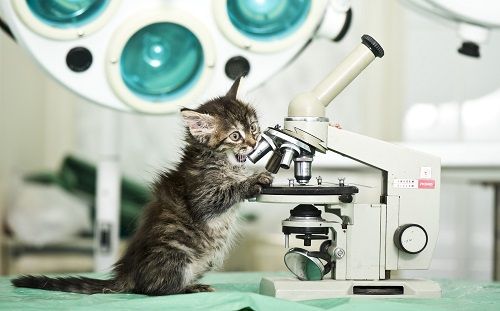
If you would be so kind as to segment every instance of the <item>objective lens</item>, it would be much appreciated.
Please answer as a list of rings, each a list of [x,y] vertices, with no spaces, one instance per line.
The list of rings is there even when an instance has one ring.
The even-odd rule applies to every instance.
[[[105,8],[109,4],[110,0],[25,0],[32,13],[44,22],[54,27],[61,28],[68,28],[81,26],[90,22],[100,15]]]
[[[312,161],[295,161],[294,166],[294,174],[295,178],[299,184],[307,184],[311,178],[311,169],[312,171],[311,165]]]
[[[283,155],[280,163],[280,167],[285,169],[289,169],[294,157],[296,156],[297,152],[294,150],[290,148],[284,148],[283,153],[282,151]]]
[[[248,155],[248,159],[253,163],[255,163],[265,156],[268,152],[272,150],[271,146],[265,139],[261,139],[253,151]]]
[[[227,9],[231,23],[242,33],[254,39],[263,41],[268,40],[278,39],[288,35],[298,29],[305,20],[310,10],[311,4],[311,0],[227,0]]]
[[[279,171],[281,162],[282,156],[281,152],[277,149],[275,149],[271,157],[265,167],[267,171],[273,174],[275,174]]]
[[[140,97],[152,101],[158,101],[174,99],[182,95],[190,89],[198,79],[202,70],[204,62],[203,49],[199,40],[190,30],[178,24],[163,22],[149,25],[141,29],[130,38],[122,51],[120,63],[121,75],[127,87]]]

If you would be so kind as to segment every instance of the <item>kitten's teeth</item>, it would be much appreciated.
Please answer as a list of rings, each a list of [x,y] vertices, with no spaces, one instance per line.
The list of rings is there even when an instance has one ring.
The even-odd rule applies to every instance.
[[[246,155],[239,154],[235,154],[235,156],[238,162],[243,163],[245,162],[247,157],[246,156]]]

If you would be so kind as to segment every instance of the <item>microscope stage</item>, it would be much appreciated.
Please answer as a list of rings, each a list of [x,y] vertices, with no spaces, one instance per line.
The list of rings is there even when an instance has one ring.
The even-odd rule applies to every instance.
[[[358,188],[354,186],[338,186],[334,187],[330,186],[274,186],[276,187],[270,186],[272,187],[264,187],[261,192],[261,194],[270,195],[345,195],[354,194],[359,192]]]
[[[275,203],[298,203],[321,204],[338,204],[344,202],[349,199],[352,200],[352,195],[359,192],[358,188],[354,186],[340,186],[336,187],[328,186],[274,186],[270,187],[262,188],[261,194],[257,196],[256,201],[260,202]]]

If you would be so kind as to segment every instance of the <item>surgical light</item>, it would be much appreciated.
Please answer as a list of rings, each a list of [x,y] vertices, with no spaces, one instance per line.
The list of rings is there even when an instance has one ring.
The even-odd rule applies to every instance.
[[[126,85],[137,95],[151,101],[164,100],[181,96],[198,80],[204,62],[203,49],[197,37],[188,29],[182,25],[171,23],[156,23],[145,27],[134,34],[127,42],[122,52],[120,65],[121,75]]]
[[[104,9],[109,3],[110,0],[31,0],[27,0],[27,5],[34,15],[44,22],[52,26],[59,28],[77,27],[86,24],[94,19],[101,14]]]
[[[500,28],[500,5],[499,1],[495,0],[455,1],[457,0],[399,0],[411,8],[428,16],[434,18],[444,19],[457,24],[455,27],[462,41],[462,45],[458,48],[458,52],[463,55],[478,58],[480,57],[480,46],[487,42],[490,30]]]
[[[184,0],[145,0],[141,1],[107,0],[0,0],[0,16],[12,31],[16,39],[47,72],[62,84],[90,101],[118,110],[154,114],[176,113],[182,107],[195,106],[201,100],[222,94],[233,79],[246,73],[246,89],[250,90],[265,82],[299,55],[313,38],[324,37],[336,40],[344,35],[350,20],[349,0],[216,0],[206,1]]]
[[[217,0],[212,3],[215,20],[219,29],[230,42],[243,49],[258,53],[272,53],[286,49],[309,37],[319,29],[318,25],[322,24],[327,11],[332,7],[328,1],[316,0]],[[348,7],[343,7],[341,19],[343,25],[348,22],[347,15]],[[340,33],[339,24],[334,32]],[[337,3],[346,1],[332,1]],[[326,19],[337,18],[331,16]],[[322,20],[321,24],[318,24],[318,20]]]
[[[14,13],[30,31],[34,32],[48,39],[63,40],[71,40],[85,37],[103,28],[115,14],[120,5],[122,0],[12,0],[8,1],[1,1],[0,8],[0,14],[8,12]],[[16,28],[10,23],[8,24],[12,28]],[[1,7],[6,5],[10,7]]]
[[[311,0],[227,0],[227,10],[231,23],[242,33],[256,40],[271,40],[285,36],[297,30],[305,20],[309,12],[311,5]]]
[[[207,85],[213,80],[216,61],[216,48],[209,30],[207,30],[203,22],[190,12],[184,9],[172,7],[167,7],[152,11],[148,10],[138,14],[116,29],[109,43],[105,63],[108,81],[115,96],[133,110],[146,113],[168,113],[178,111],[180,106],[188,106],[193,103],[206,91]]]

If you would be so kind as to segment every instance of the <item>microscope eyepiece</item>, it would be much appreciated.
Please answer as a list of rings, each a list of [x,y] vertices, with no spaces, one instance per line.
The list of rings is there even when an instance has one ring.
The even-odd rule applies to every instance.
[[[362,43],[370,49],[376,57],[382,58],[384,55],[384,51],[382,47],[375,39],[370,36],[366,34],[362,36]]]

